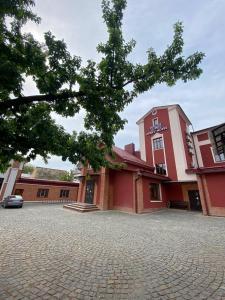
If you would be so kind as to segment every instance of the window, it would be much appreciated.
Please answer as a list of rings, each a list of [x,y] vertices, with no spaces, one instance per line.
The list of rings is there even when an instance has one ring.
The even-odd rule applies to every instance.
[[[217,153],[216,149],[213,149],[211,146],[212,155],[214,159],[215,164],[216,163],[223,162],[225,161],[225,153],[221,152],[223,153]]]
[[[214,154],[215,160],[215,162],[221,162],[225,160],[225,156],[224,153],[219,153],[221,154]]]
[[[159,138],[153,139],[153,149],[155,150],[164,148],[163,147],[163,138],[161,137]]]
[[[49,189],[38,189],[37,193],[37,197],[43,198],[47,198],[48,197]]]
[[[160,163],[155,165],[156,173],[162,175],[166,175],[167,174],[166,170],[166,166],[165,163]]]
[[[158,124],[158,118],[156,118],[152,120],[152,122],[153,126],[157,126]]]
[[[21,195],[22,196],[24,189],[16,189],[15,191],[15,195]]]
[[[149,185],[150,191],[150,199],[153,200],[157,201],[161,201],[160,192],[160,185],[157,183],[152,183]]]
[[[60,198],[65,197],[63,198],[68,198],[69,196],[69,190],[60,190]]]

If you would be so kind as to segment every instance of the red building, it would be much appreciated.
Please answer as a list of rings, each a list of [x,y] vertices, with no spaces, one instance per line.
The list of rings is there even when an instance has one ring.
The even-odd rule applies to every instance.
[[[6,197],[13,194],[22,195],[25,202],[29,201],[30,202],[73,202],[77,201],[77,197],[79,184],[75,182],[70,182],[59,180],[38,179],[38,178],[21,177],[23,167],[23,163],[16,162],[14,161],[12,165],[3,176],[4,176],[3,182],[0,188],[0,201]]]
[[[187,170],[191,173],[197,174],[198,185],[199,189],[203,212],[206,215],[225,216],[225,147],[225,124],[220,124],[220,125],[198,131],[192,134],[195,146],[197,162],[198,162],[196,169]]]
[[[101,209],[116,209],[139,213],[150,211],[168,206],[174,207],[185,208],[192,210],[203,210],[203,214],[225,216],[225,182],[224,137],[222,129],[218,135],[222,143],[222,148],[220,143],[215,147],[216,140],[212,130],[218,130],[218,126],[195,132],[190,133],[191,122],[178,104],[153,108],[138,121],[140,144],[140,151],[135,151],[134,144],[126,145],[124,150],[116,147],[113,149],[115,156],[114,163],[123,165],[118,169],[103,168],[98,172],[94,173],[92,169],[83,168],[78,195],[78,201],[84,203],[95,204]],[[219,145],[221,152],[218,154]]]

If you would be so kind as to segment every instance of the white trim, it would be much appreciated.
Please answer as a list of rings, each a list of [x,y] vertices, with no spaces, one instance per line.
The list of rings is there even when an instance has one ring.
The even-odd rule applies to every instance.
[[[150,202],[154,202],[152,203],[157,202],[155,203],[164,202],[161,200],[150,200]]]
[[[18,172],[18,168],[10,168],[9,174],[7,182],[6,188],[4,192],[3,199],[8,196],[12,194],[14,186],[15,186],[16,181]]]
[[[198,144],[199,146],[204,145],[211,144],[210,140],[208,139],[209,140],[199,141],[198,140]]]
[[[169,118],[171,133],[173,149],[174,154],[175,162],[177,177],[178,181],[192,179],[192,178],[196,180],[196,175],[194,174],[188,174],[184,171],[188,168],[187,163],[187,159],[185,151],[184,140],[182,134],[181,126],[180,121],[179,114],[177,108],[178,107],[172,107],[168,109]]]
[[[195,147],[196,157],[197,155],[196,160],[198,162],[198,166],[201,167],[203,167],[203,162],[201,153],[200,148],[199,141],[198,143],[197,135],[193,135],[193,140]]]
[[[146,161],[146,151],[145,138],[144,125],[144,121],[140,123],[139,124],[139,137],[140,149],[141,159],[145,161]]]

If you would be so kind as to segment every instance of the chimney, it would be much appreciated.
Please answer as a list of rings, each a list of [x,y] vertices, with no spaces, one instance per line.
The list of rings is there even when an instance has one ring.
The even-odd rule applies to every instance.
[[[124,150],[133,155],[135,155],[135,144],[133,143],[129,143],[131,144],[128,144],[124,146]]]

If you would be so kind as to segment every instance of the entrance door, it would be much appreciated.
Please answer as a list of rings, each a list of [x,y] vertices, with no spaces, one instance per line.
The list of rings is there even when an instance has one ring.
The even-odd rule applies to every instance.
[[[200,198],[199,191],[197,190],[189,190],[188,193],[189,197],[190,209],[193,210],[201,211],[202,210]]]
[[[94,180],[87,180],[86,185],[85,203],[93,204],[94,190]]]

